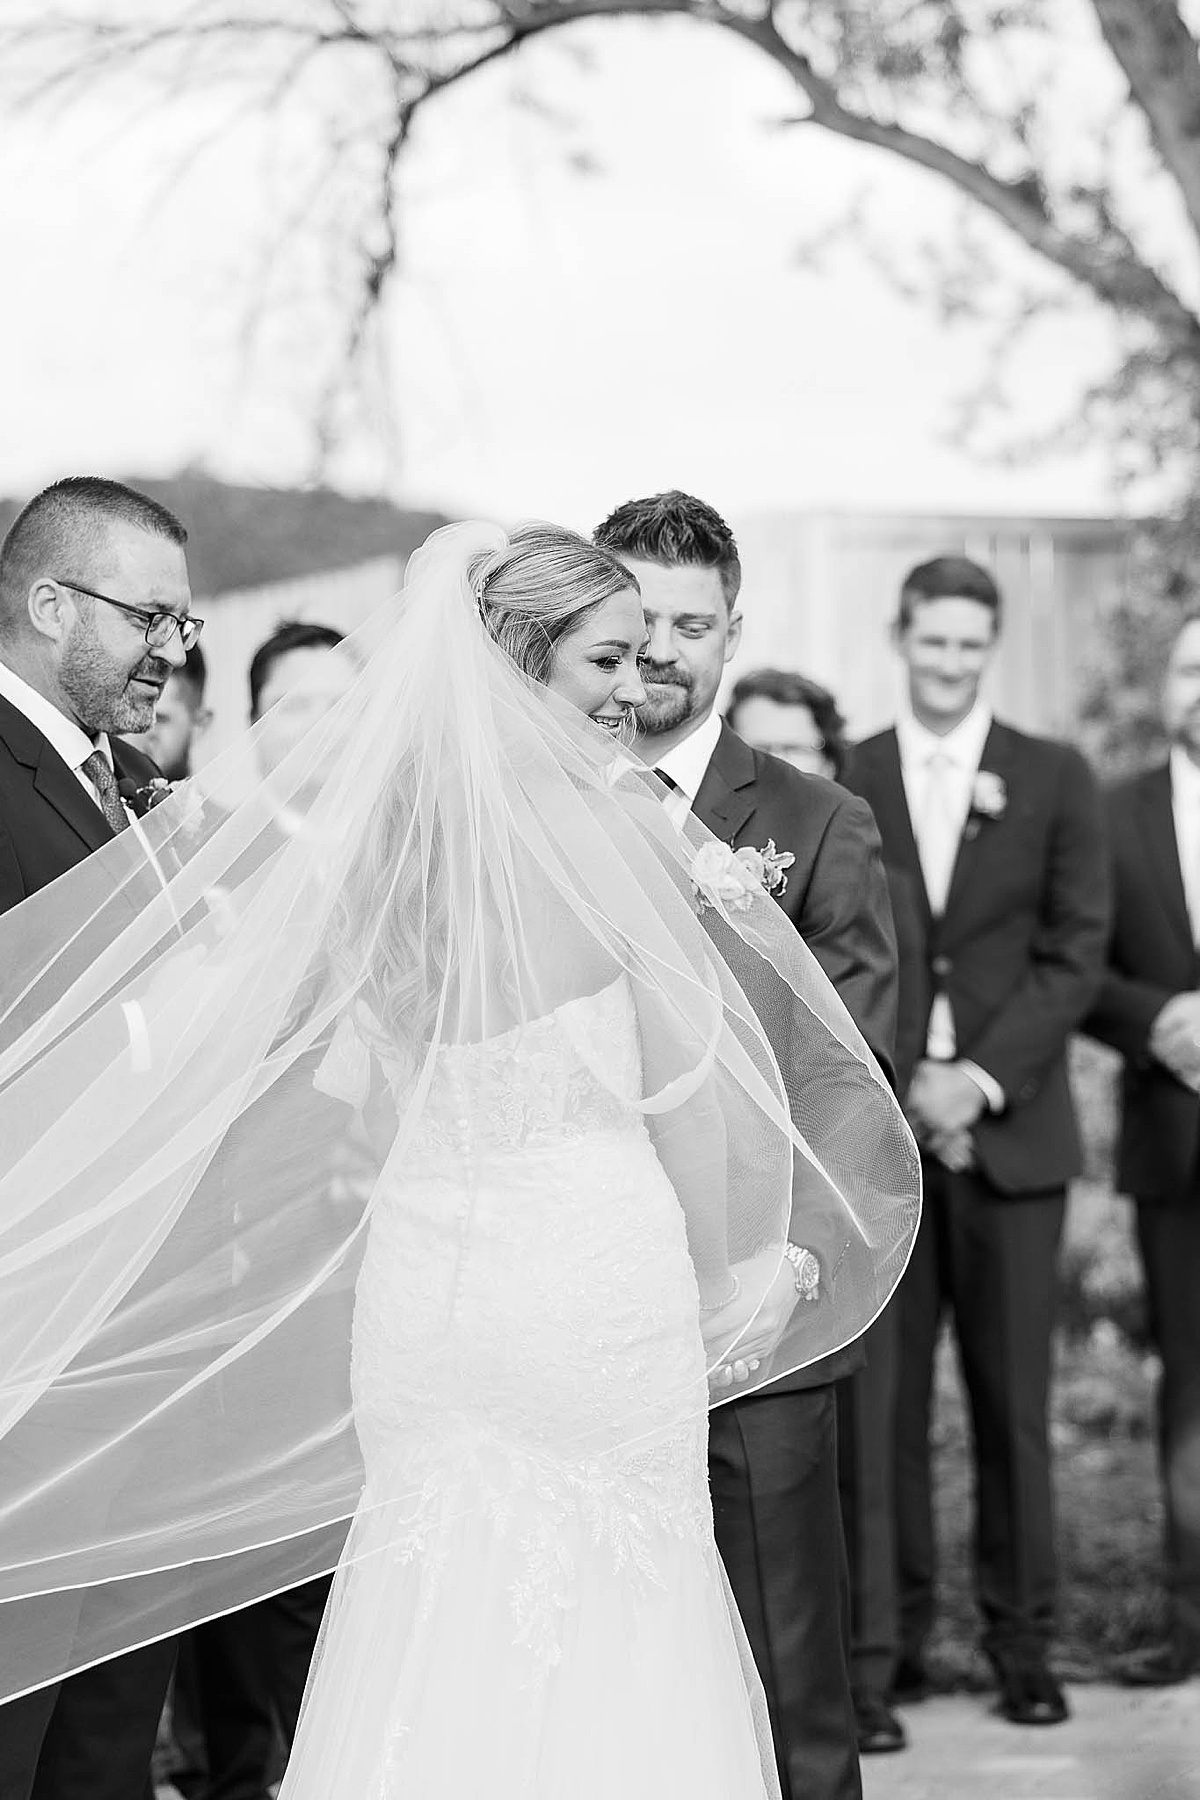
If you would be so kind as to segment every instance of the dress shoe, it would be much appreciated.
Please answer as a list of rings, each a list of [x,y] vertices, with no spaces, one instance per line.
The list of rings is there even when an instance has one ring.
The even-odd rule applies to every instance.
[[[1158,1645],[1128,1653],[1113,1660],[1113,1673],[1118,1681],[1127,1686],[1154,1687],[1177,1685],[1200,1673],[1200,1642],[1177,1633]]]
[[[1043,1661],[995,1659],[994,1664],[1000,1688],[999,1708],[1005,1718],[1019,1725],[1051,1725],[1063,1722],[1069,1717],[1069,1708],[1062,1689]]]
[[[924,1663],[916,1656],[902,1656],[897,1663],[889,1696],[890,1701],[895,1704],[910,1705],[925,1700],[931,1692],[931,1684]]]
[[[854,1695],[854,1706],[858,1747],[860,1754],[876,1754],[902,1750],[906,1747],[907,1739],[904,1727],[879,1693],[861,1692]]]

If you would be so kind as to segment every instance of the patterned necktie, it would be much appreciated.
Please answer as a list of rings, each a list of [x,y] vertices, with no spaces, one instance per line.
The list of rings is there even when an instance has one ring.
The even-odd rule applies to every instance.
[[[100,751],[96,749],[80,765],[81,771],[96,789],[101,811],[115,834],[128,828],[129,818],[120,798],[116,776],[110,764]]]

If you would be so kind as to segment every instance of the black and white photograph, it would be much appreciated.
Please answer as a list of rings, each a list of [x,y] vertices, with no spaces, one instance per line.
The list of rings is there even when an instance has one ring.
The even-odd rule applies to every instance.
[[[0,438],[0,1800],[963,1800],[1200,1800],[1200,0],[3,0],[0,11],[0,218],[5,431]]]

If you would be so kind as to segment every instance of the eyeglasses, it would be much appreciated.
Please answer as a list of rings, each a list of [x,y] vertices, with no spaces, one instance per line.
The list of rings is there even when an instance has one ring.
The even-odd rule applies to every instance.
[[[203,619],[192,616],[183,618],[169,611],[148,611],[131,606],[75,582],[61,578],[53,578],[60,585],[116,608],[142,622],[145,627],[145,641],[150,648],[163,649],[178,630],[184,652],[189,651],[199,639],[204,623]]]

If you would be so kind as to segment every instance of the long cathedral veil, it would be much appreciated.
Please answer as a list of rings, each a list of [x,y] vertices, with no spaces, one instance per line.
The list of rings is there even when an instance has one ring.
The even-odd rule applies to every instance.
[[[363,1484],[348,1381],[352,1294],[373,1212],[419,1139],[438,1060],[447,1047],[501,1037],[621,978],[633,992],[644,1059],[641,1086],[616,1097],[644,1116],[679,1198],[698,1277],[719,1289],[731,1268],[766,1291],[789,1237],[813,1250],[822,1270],[818,1299],[798,1305],[784,1339],[740,1393],[819,1358],[860,1334],[885,1304],[906,1264],[919,1214],[919,1160],[899,1109],[844,1009],[781,910],[763,892],[722,887],[722,858],[701,826],[675,831],[649,778],[586,720],[523,679],[482,628],[468,571],[505,541],[498,529],[471,524],[436,533],[412,561],[403,591],[347,645],[361,669],[351,691],[254,793],[228,812],[201,802],[190,784],[0,924],[0,1698],[333,1567]]]

